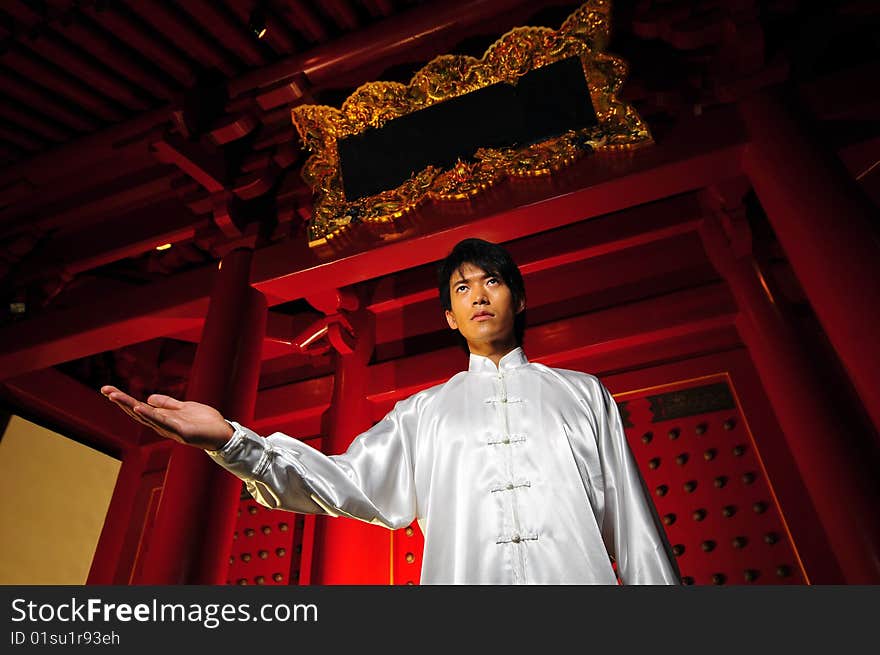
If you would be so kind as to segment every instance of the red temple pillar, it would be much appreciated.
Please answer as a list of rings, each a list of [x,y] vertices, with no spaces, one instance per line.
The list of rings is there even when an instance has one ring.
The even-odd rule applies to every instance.
[[[87,583],[91,585],[110,585],[114,584],[127,529],[131,520],[131,515],[144,470],[145,460],[143,452],[140,447],[134,446],[123,454],[122,461],[102,530],[92,561]]]
[[[880,580],[880,502],[873,461],[860,455],[863,449],[856,436],[842,429],[836,408],[831,406],[810,363],[809,353],[800,345],[798,336],[786,319],[751,253],[736,255],[729,244],[720,222],[710,217],[701,225],[701,235],[710,259],[726,280],[741,312],[736,325],[748,348],[780,423],[792,454],[847,583],[852,584],[877,584]]]
[[[387,529],[351,519],[316,516],[312,577],[312,584],[388,584],[390,580],[390,535]],[[369,378],[368,364],[374,348],[374,327],[372,315],[364,309],[350,314],[354,337],[347,345],[336,339],[334,345],[337,351],[333,394],[330,407],[324,417],[322,450],[330,455],[345,452],[355,436],[372,426],[370,407],[366,397]],[[331,303],[308,299],[314,305],[331,316],[342,300],[338,295]]]
[[[822,149],[796,113],[789,111],[778,92],[764,91],[741,102],[740,110],[750,136],[744,155],[744,167],[795,273],[828,337],[846,369],[874,425],[880,430],[880,386],[877,382],[877,373],[880,369],[880,341],[877,337],[880,320],[880,245],[876,228],[879,214],[833,154]]]
[[[219,467],[201,450],[183,445],[175,445],[169,463],[151,536],[146,552],[139,584],[225,584],[241,486],[240,480]],[[240,249],[228,253],[221,261],[185,399],[212,405],[226,417],[246,423],[253,418],[258,385],[262,343],[265,333],[267,303],[264,296],[249,285],[252,251]]]

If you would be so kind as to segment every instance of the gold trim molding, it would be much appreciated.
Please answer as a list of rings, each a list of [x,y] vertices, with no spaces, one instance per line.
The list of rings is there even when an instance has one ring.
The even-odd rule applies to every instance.
[[[387,223],[398,219],[427,201],[459,201],[473,197],[506,178],[519,178],[549,175],[592,151],[629,149],[653,142],[649,129],[633,108],[616,96],[628,72],[626,61],[603,52],[609,40],[611,0],[589,0],[571,14],[558,30],[542,27],[516,27],[490,46],[480,59],[458,55],[439,55],[414,75],[409,84],[378,81],[362,85],[343,102],[341,109],[320,105],[302,105],[291,109],[292,120],[306,148],[312,153],[302,170],[302,178],[312,188],[315,204],[308,230],[310,247],[324,244],[355,223]],[[517,79],[530,71],[575,55],[581,59],[598,124],[522,148],[478,149],[472,161],[459,161],[448,171],[432,166],[415,173],[399,187],[350,202],[344,196],[336,140],[384,125],[388,121],[499,82],[516,83]]]

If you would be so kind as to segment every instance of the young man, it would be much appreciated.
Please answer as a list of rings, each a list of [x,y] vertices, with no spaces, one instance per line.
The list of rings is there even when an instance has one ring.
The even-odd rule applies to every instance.
[[[263,438],[207,406],[153,394],[145,405],[110,386],[101,391],[133,416],[165,436],[205,449],[210,457],[242,480],[255,499],[266,507],[354,518],[397,530],[418,519],[425,538],[421,583],[515,584],[522,583],[616,584],[610,556],[614,557],[623,584],[679,584],[679,574],[625,438],[616,403],[595,376],[529,362],[520,346],[525,295],[521,273],[502,247],[473,238],[459,243],[440,266],[439,289],[447,323],[464,338],[470,353],[468,370],[397,403],[388,416],[355,439],[345,454],[328,456],[281,432]]]

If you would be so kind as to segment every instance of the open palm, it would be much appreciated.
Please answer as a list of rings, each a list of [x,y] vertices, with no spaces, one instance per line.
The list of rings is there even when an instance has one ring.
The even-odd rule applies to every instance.
[[[148,426],[162,436],[182,443],[209,450],[218,450],[232,437],[233,429],[216,409],[208,405],[192,401],[181,401],[166,395],[158,394],[151,394],[145,402],[140,401],[111,385],[101,387],[101,393],[137,421]]]

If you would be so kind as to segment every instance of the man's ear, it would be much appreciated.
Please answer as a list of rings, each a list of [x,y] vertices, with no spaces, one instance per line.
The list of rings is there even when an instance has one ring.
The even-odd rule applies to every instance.
[[[457,322],[454,316],[453,312],[449,311],[450,310],[445,310],[445,315],[447,322],[449,326],[452,330],[458,330]]]
[[[518,307],[515,313],[519,314],[525,310],[526,306],[526,302],[524,298],[521,298],[518,304]]]

